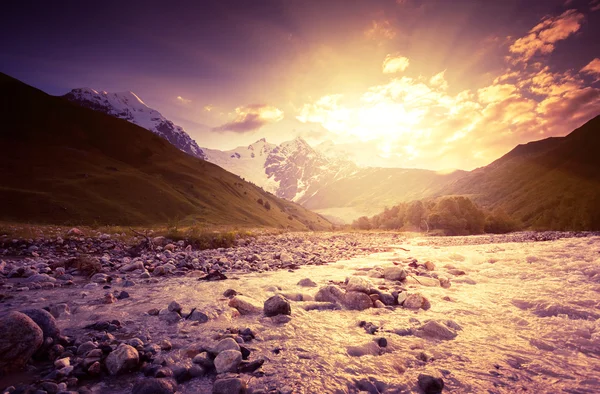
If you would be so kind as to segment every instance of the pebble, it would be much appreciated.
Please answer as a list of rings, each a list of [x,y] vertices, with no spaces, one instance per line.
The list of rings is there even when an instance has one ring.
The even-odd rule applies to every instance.
[[[279,294],[271,297],[264,302],[264,315],[270,317],[278,315],[291,315],[291,303],[283,296]]]
[[[246,392],[245,384],[243,382],[240,378],[226,378],[224,379],[219,379],[214,382],[212,394],[241,394]]]

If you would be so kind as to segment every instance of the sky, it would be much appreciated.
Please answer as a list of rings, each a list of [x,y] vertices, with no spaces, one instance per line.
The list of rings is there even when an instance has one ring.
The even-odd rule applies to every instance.
[[[435,169],[471,169],[489,164],[519,144],[554,136],[563,136],[600,113],[600,0],[258,0],[151,1],[103,2],[5,0],[0,15],[0,70],[54,96],[82,86],[111,92],[134,91],[146,104],[181,126],[204,148],[229,149],[264,138],[276,144],[300,136],[312,145],[329,146],[364,166],[405,167]]]

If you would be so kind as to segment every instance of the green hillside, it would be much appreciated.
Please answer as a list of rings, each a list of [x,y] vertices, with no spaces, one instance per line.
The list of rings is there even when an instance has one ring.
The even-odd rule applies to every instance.
[[[600,230],[600,115],[565,137],[551,138],[518,146],[500,159],[485,167],[475,170],[444,188],[438,195],[461,195],[470,197],[480,205],[491,210],[500,208],[512,217],[522,222],[525,227],[536,229],[577,230]]]
[[[187,155],[151,132],[128,122],[70,103],[64,99],[48,95],[0,73],[0,117],[2,121],[0,132],[0,220],[16,222],[67,224],[141,225],[160,224],[183,219],[189,221],[218,225],[262,226],[297,229],[329,229],[331,224],[318,215],[298,205],[278,198],[215,165]]]

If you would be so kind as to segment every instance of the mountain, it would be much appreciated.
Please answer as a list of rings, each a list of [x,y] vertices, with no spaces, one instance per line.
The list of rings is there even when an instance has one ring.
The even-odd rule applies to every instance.
[[[441,189],[438,195],[462,195],[470,197],[483,206],[489,209],[502,209],[512,217],[521,221],[527,228],[542,229],[600,230],[600,150],[600,117],[599,115],[565,137],[555,137],[520,145],[488,166],[477,169]]]
[[[15,222],[70,224],[104,224],[137,225],[163,224],[182,219],[214,225],[264,226],[297,229],[327,229],[332,226],[327,220],[293,203],[276,197],[213,164],[184,153],[164,139],[133,123],[82,107],[60,97],[53,97],[0,73],[0,114],[3,124],[0,135],[0,220]]]
[[[331,158],[317,151],[301,138],[297,138],[279,145],[271,144],[262,139],[246,147],[240,147],[227,151],[212,150],[204,148],[207,160],[243,177],[280,197],[291,201],[300,202],[308,198],[328,183],[348,175],[357,169],[353,162]]]
[[[147,106],[137,95],[132,92],[110,93],[105,91],[99,92],[89,88],[79,88],[71,91],[62,97],[80,105],[130,122],[149,130],[165,139],[182,151],[199,158],[205,159],[204,153],[195,141],[185,132],[183,128],[174,124],[157,111]]]

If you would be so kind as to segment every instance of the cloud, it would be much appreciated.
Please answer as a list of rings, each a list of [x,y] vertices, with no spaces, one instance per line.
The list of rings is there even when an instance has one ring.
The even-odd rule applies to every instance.
[[[593,75],[599,77],[600,77],[600,58],[595,58],[593,60],[580,70],[581,72]]]
[[[584,19],[584,15],[576,10],[571,9],[556,17],[546,17],[528,32],[528,35],[518,39],[510,46],[509,50],[512,55],[513,62],[526,62],[537,54],[548,54],[554,51],[556,42],[564,40],[579,30]]]
[[[182,104],[186,105],[191,103],[192,101],[193,100],[186,99],[181,96],[177,96],[176,99]]]
[[[258,104],[235,108],[236,116],[234,120],[217,127],[212,128],[212,131],[222,132],[225,131],[229,131],[243,133],[258,129],[267,124],[281,121],[284,117],[284,112],[273,106]]]
[[[590,10],[594,12],[600,10],[600,0],[592,0],[590,3]]]
[[[495,84],[487,87],[482,88],[478,90],[478,97],[480,102],[488,104],[503,101],[507,99],[517,90],[516,86],[509,84]]]
[[[432,86],[445,90],[448,88],[448,84],[444,76],[446,70],[443,71],[437,74],[432,77],[431,78],[429,82],[431,86]]]
[[[214,106],[210,104],[205,106],[204,105],[204,110],[208,112],[211,112],[214,108]]]
[[[371,22],[371,26],[364,31],[364,36],[369,39],[376,40],[389,40],[393,39],[396,35],[396,31],[388,20],[382,20],[378,21],[374,20]]]
[[[384,60],[382,67],[382,71],[387,74],[392,73],[396,73],[401,72],[407,69],[409,65],[409,60],[407,57],[399,56],[393,56],[388,54]]]

